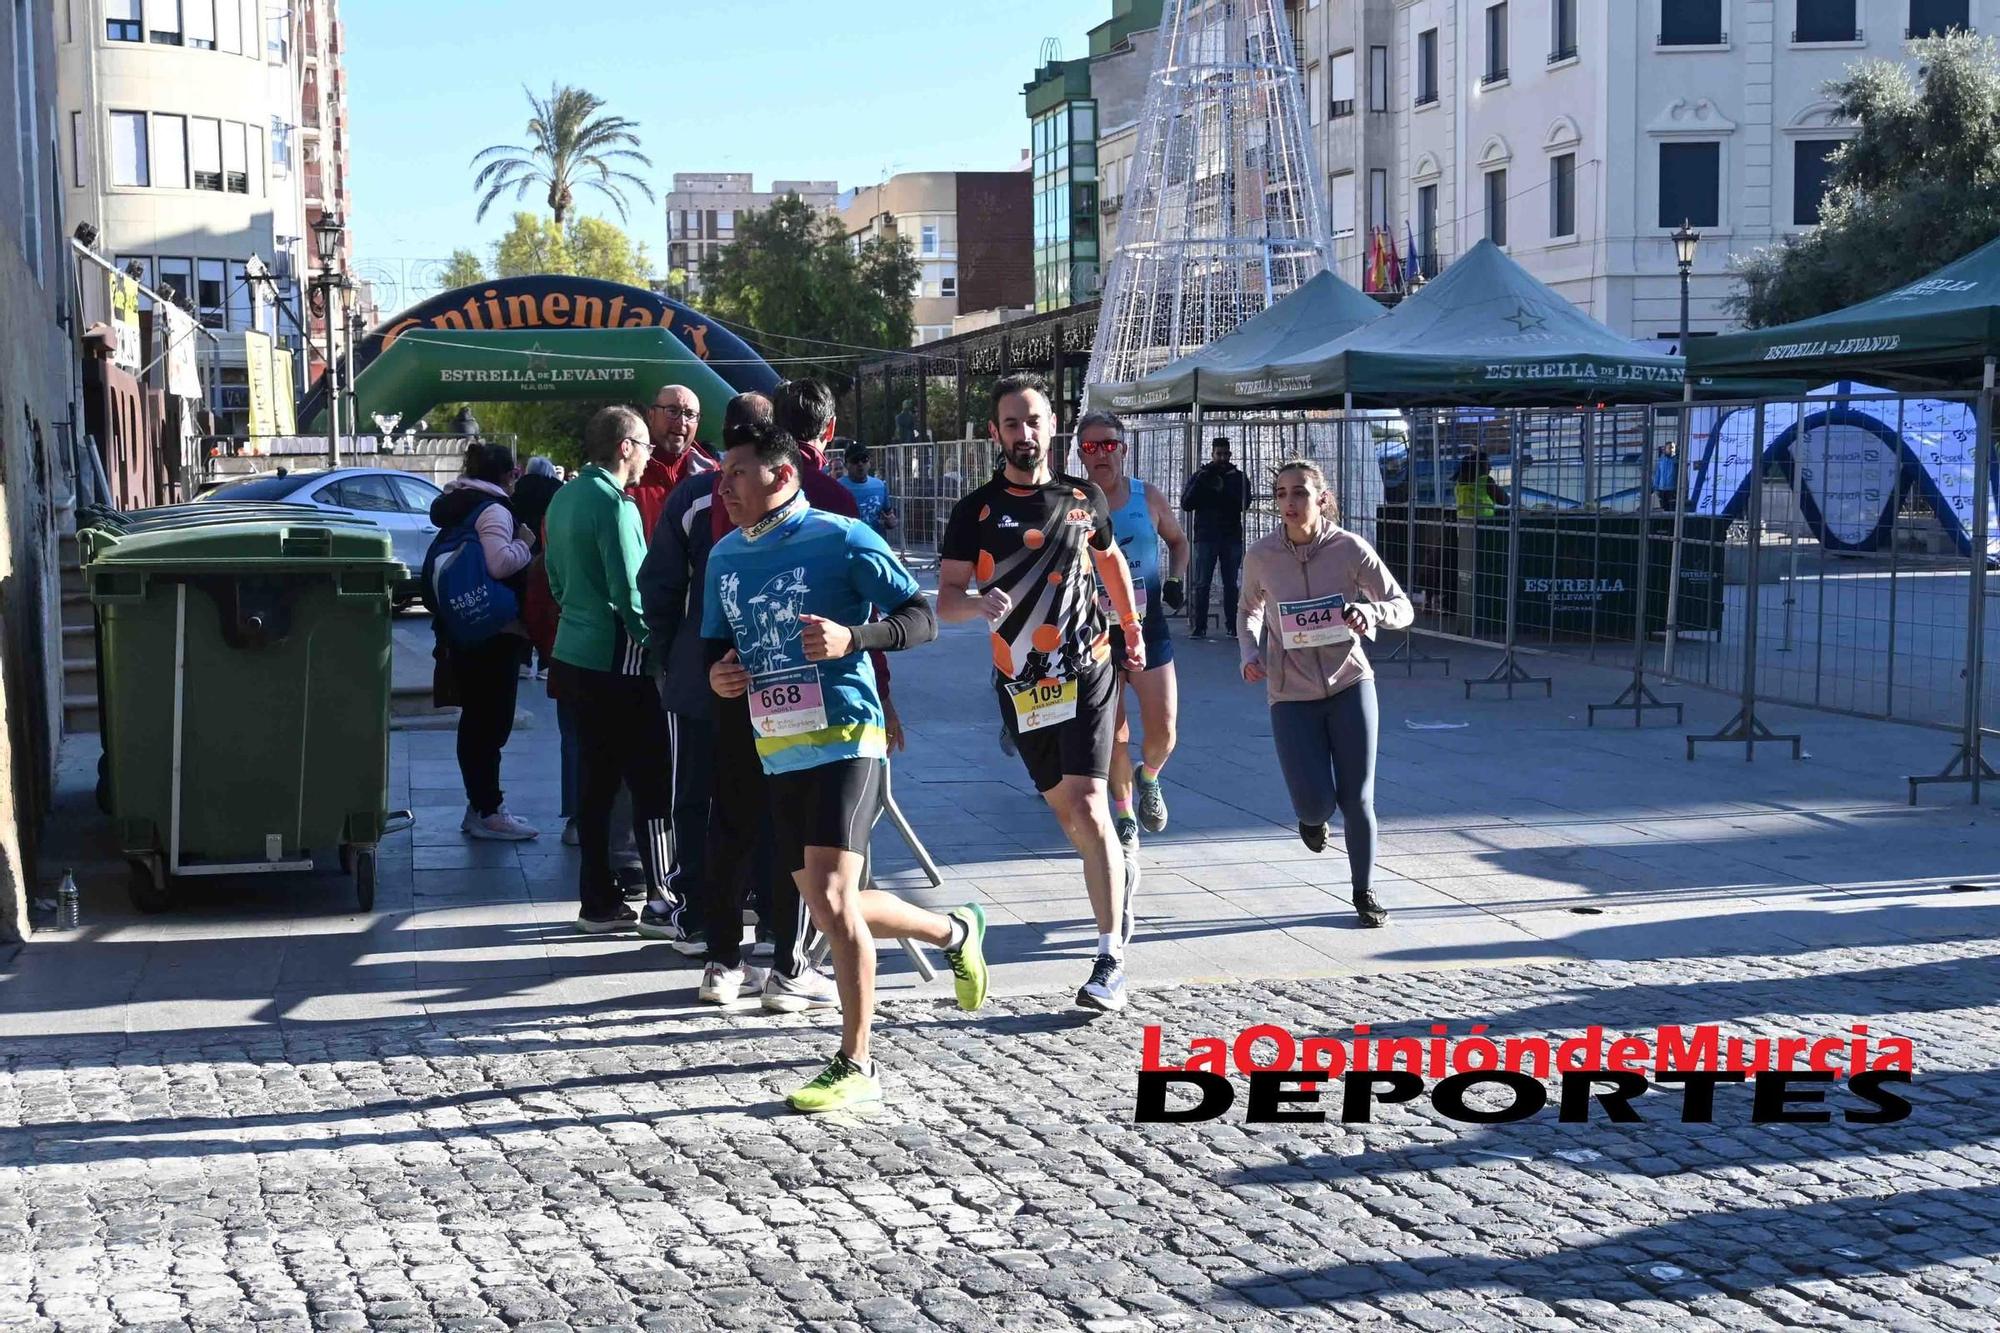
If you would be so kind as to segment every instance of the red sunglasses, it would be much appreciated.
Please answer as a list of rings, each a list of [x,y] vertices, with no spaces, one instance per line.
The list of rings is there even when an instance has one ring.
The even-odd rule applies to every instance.
[[[1100,441],[1079,442],[1077,448],[1085,455],[1114,452],[1121,448],[1123,441],[1114,438]]]

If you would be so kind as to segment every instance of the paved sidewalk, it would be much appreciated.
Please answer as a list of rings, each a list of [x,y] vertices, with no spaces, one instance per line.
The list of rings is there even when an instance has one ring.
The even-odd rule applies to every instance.
[[[1262,693],[1235,680],[1233,647],[1181,644],[1181,746],[1167,773],[1172,827],[1144,844],[1139,934],[1129,957],[1135,983],[1317,977],[1583,957],[1602,961],[1992,935],[2000,891],[1951,892],[1950,884],[2000,880],[2000,791],[1976,809],[1959,789],[1931,789],[1917,809],[1906,806],[1902,775],[1941,767],[1951,739],[1936,731],[1773,709],[1773,725],[1805,733],[1809,758],[1794,764],[1780,745],[1745,763],[1740,748],[1708,747],[1687,763],[1682,729],[1584,726],[1585,703],[1613,698],[1623,682],[1612,672],[1554,660],[1555,699],[1465,698],[1458,677],[1485,673],[1491,655],[1454,653],[1455,678],[1384,672],[1378,805],[1383,827],[1376,888],[1396,914],[1390,930],[1359,930],[1348,905],[1348,868],[1337,844],[1318,857],[1299,845],[1272,751]],[[376,914],[363,918],[338,874],[192,882],[181,910],[155,919],[134,915],[87,790],[95,752],[73,750],[52,864],[72,856],[83,868],[85,931],[0,955],[0,1036],[305,1024],[498,1008],[691,1003],[696,967],[661,944],[574,934],[576,851],[560,846],[554,709],[540,686],[523,683],[538,725],[516,733],[503,765],[512,807],[548,832],[533,844],[470,843],[457,830],[463,808],[450,731],[395,734],[391,799],[418,812],[417,828],[385,844]],[[896,797],[948,877],[930,889],[886,820],[876,838],[885,881],[934,906],[978,897],[988,910],[999,994],[1072,992],[1087,973],[1093,933],[1075,860],[1018,763],[1000,752],[981,633],[962,627],[896,662],[895,687],[912,745],[895,763]],[[1734,708],[1723,696],[1671,689],[1689,702],[1689,730],[1714,730]],[[882,954],[888,989],[918,984],[897,950]]]

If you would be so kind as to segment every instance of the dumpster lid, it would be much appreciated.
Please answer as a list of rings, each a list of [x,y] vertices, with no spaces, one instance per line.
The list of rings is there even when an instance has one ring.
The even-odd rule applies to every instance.
[[[238,522],[162,526],[121,534],[96,552],[92,564],[166,570],[233,568],[244,566],[275,567],[381,565],[403,568],[393,557],[390,533],[379,528],[339,522],[302,522],[261,519]]]

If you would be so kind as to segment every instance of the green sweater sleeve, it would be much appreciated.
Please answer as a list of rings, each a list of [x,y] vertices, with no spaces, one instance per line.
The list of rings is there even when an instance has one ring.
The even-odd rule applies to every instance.
[[[646,556],[645,536],[637,505],[620,497],[614,523],[599,526],[600,545],[610,604],[623,622],[628,636],[633,642],[644,645],[648,642],[648,633],[636,578]]]

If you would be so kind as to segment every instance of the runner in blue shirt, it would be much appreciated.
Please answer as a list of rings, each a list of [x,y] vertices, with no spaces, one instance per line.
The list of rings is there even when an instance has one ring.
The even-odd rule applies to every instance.
[[[843,1045],[823,1072],[788,1098],[800,1112],[831,1111],[881,1099],[870,1048],[875,970],[874,938],[918,938],[946,951],[961,1008],[975,1010],[986,999],[985,914],[971,902],[942,916],[865,886],[870,831],[882,805],[887,746],[884,712],[866,650],[917,647],[936,636],[936,618],[915,580],[871,528],[856,521],[809,507],[800,489],[801,458],[796,440],[774,425],[760,425],[724,455],[715,492],[735,527],[711,551],[705,577],[703,625],[713,691],[725,698],[747,697],[769,791],[782,868],[792,872],[815,923],[830,940],[842,1011]],[[870,624],[872,608],[886,614]]]
[[[887,484],[882,478],[869,476],[870,455],[866,445],[854,441],[847,446],[844,453],[845,472],[837,479],[854,497],[862,520],[879,533],[885,533],[896,528],[897,516],[890,503]]]

